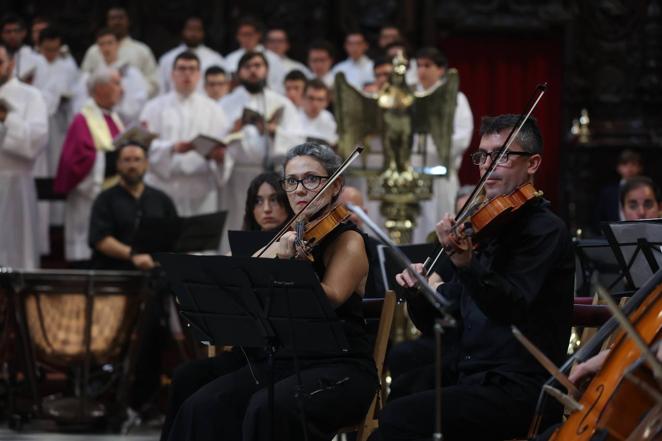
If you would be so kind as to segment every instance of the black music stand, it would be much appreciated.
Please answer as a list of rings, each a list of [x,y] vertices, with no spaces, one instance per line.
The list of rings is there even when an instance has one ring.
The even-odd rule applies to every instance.
[[[606,238],[594,238],[592,239],[574,239],[575,251],[578,262],[576,274],[578,282],[576,291],[578,296],[584,297],[588,297],[592,296],[592,278],[595,273],[600,283],[605,286],[608,291],[612,292],[615,290],[619,293],[631,294],[631,291],[625,291],[624,279],[619,262]]]
[[[140,218],[132,247],[139,252],[153,253],[160,252],[192,252],[212,250],[218,250],[223,229],[227,215],[227,210],[212,213],[187,217],[159,218]]]
[[[263,247],[276,235],[277,231],[250,231],[228,230],[228,238],[232,255],[237,256],[250,257],[261,248]]]
[[[657,272],[662,264],[662,219],[643,220],[619,222],[602,224],[603,231],[619,264],[624,278],[631,289],[636,289],[643,286],[650,277]]]
[[[267,350],[269,367],[271,371],[268,387],[269,414],[273,415],[273,357],[275,353],[293,356],[297,377],[300,385],[298,357],[302,355],[333,355],[348,352],[349,348],[340,319],[336,315],[322,289],[319,280],[310,263],[293,260],[261,259],[246,257],[181,255],[175,254],[158,254],[157,259],[164,268],[166,277],[175,293],[182,317],[189,322],[197,338],[204,343],[214,345],[229,345],[262,348]]]

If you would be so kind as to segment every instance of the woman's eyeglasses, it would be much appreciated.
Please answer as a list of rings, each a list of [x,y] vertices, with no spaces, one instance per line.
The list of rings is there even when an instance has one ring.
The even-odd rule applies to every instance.
[[[306,175],[301,179],[297,179],[293,177],[287,177],[281,180],[281,185],[284,191],[289,192],[293,192],[297,190],[299,183],[306,189],[310,191],[317,189],[320,185],[324,179],[328,179],[328,176]]]

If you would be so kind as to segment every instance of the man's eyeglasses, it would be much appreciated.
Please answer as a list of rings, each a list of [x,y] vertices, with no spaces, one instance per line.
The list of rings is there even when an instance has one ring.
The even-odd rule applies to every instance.
[[[481,165],[485,163],[487,157],[489,156],[491,161],[494,161],[498,156],[499,151],[497,150],[490,152],[479,150],[471,155],[471,158],[474,165]],[[528,152],[513,151],[509,151],[503,155],[498,162],[498,164],[504,164],[508,163],[510,159],[510,155],[523,156],[529,157],[535,154],[534,153]]]
[[[310,191],[317,189],[320,185],[324,179],[328,179],[328,176],[307,175],[301,179],[297,179],[293,177],[287,177],[281,180],[281,185],[284,191],[289,192],[293,192],[297,190],[299,183],[306,189]]]

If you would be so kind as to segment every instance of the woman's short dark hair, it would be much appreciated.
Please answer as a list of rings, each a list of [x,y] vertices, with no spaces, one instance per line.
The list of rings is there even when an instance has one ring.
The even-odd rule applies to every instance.
[[[329,175],[333,174],[342,164],[342,159],[329,147],[311,142],[307,142],[291,148],[287,153],[283,167],[284,170],[289,161],[298,156],[311,156],[321,164]]]
[[[649,187],[653,193],[655,198],[657,202],[660,202],[661,197],[659,188],[652,179],[646,176],[634,176],[634,177],[627,179],[620,188],[619,195],[619,199],[622,207],[625,205],[625,200],[627,196],[631,191],[644,187]]]
[[[283,166],[283,170],[285,175],[285,169],[289,161],[298,156],[310,156],[320,163],[329,176],[336,172],[339,169],[343,162],[340,156],[329,147],[311,142],[307,142],[291,148],[287,153]],[[341,183],[341,189],[343,183],[341,175],[337,178]],[[339,194],[339,193],[332,198],[332,202],[335,202]]]
[[[279,204],[284,207],[288,215],[287,220],[289,220],[294,214],[290,206],[289,201],[285,192],[282,188],[280,182],[281,176],[274,172],[265,172],[255,177],[250,184],[247,193],[244,218],[243,223],[243,230],[248,231],[260,231],[261,227],[257,222],[254,216],[253,211],[257,202],[257,197],[259,189],[264,182],[273,187],[276,193],[276,197]]]

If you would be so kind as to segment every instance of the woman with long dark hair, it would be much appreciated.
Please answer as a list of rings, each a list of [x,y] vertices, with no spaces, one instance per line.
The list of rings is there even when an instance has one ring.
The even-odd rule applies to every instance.
[[[264,231],[279,230],[283,224],[293,216],[293,212],[291,208],[285,192],[281,187],[280,180],[280,175],[274,172],[266,172],[255,177],[248,188],[245,207],[245,211],[242,229],[246,231]]]

